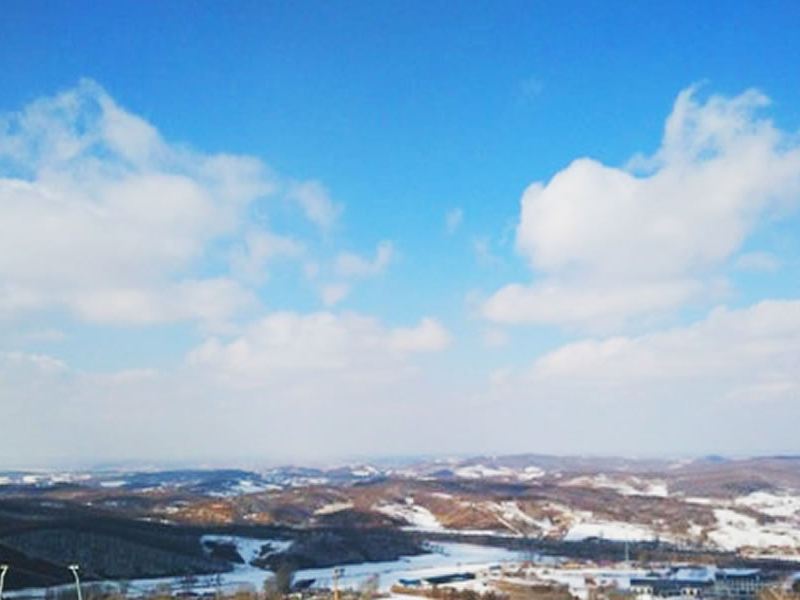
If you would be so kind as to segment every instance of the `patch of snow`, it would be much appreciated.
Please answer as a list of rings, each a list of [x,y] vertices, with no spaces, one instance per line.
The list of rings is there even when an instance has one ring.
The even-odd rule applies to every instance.
[[[351,469],[351,475],[358,477],[369,477],[377,475],[380,473],[377,469],[368,465],[364,465]]]
[[[459,468],[454,471],[454,474],[458,477],[466,479],[477,479],[497,477],[508,477],[513,475],[513,471],[507,468],[503,467],[496,468],[487,466],[482,464],[478,464]]]
[[[128,483],[124,480],[109,480],[100,482],[100,487],[105,488],[118,488],[122,487]]]
[[[800,497],[788,494],[777,494],[761,491],[757,491],[745,496],[736,498],[734,502],[737,505],[746,506],[764,514],[775,517],[792,517],[797,516],[800,511]]]
[[[511,501],[504,501],[497,503],[493,502],[487,503],[487,508],[493,512],[501,524],[518,535],[524,535],[524,532],[519,529],[518,525],[522,524],[535,527],[543,531],[548,531],[552,528],[552,524],[548,519],[538,520],[525,513],[520,507],[517,502]]]
[[[227,498],[242,495],[281,490],[281,486],[270,483],[258,483],[248,479],[242,479],[229,486],[223,491],[209,493],[208,496],[220,498]]]
[[[688,528],[688,532],[689,536],[693,539],[699,539],[702,535],[704,528],[703,526],[693,522],[691,522]]]
[[[667,468],[670,470],[675,470],[683,468],[690,465],[694,463],[694,459],[683,459],[674,462],[670,464]]]
[[[684,502],[691,504],[701,505],[708,506],[718,504],[714,499],[702,497],[684,497]]]
[[[530,466],[524,469],[522,473],[518,474],[518,479],[525,481],[529,481],[535,479],[541,478],[546,474],[545,470],[535,466]]]
[[[568,541],[579,541],[594,537],[608,540],[623,541],[649,541],[653,540],[657,537],[651,529],[642,525],[627,523],[608,521],[597,521],[579,522],[571,526],[563,538]]]
[[[395,503],[376,505],[373,509],[390,517],[405,521],[409,525],[402,529],[417,531],[440,531],[444,529],[442,525],[435,516],[428,509],[413,502],[413,499],[407,498],[405,504]]]
[[[343,574],[339,580],[340,587],[344,589],[357,589],[368,577],[377,576],[380,590],[387,591],[401,579],[419,579],[456,572],[465,572],[476,573],[488,570],[492,565],[522,560],[522,553],[500,548],[458,543],[430,544],[431,553],[409,557],[402,557],[396,561],[376,563],[366,563],[343,566]],[[334,568],[300,570],[295,575],[297,579],[314,579],[316,585],[332,587]]]
[[[743,548],[757,548],[761,549],[780,548],[800,548],[800,530],[787,523],[779,523],[759,524],[755,518],[730,509],[719,509],[713,510],[717,521],[717,527],[709,533],[709,539],[720,548],[727,550],[737,550]]]
[[[260,557],[285,552],[291,547],[293,541],[269,539],[259,539],[236,536],[209,534],[201,537],[201,543],[218,543],[231,544],[235,546],[239,554],[248,566],[255,560]],[[262,553],[265,546],[269,549]]]
[[[497,505],[502,515],[509,520],[516,520],[524,522],[528,524],[539,526],[539,521],[522,511],[517,502],[509,501],[504,501]]]
[[[353,503],[349,501],[344,502],[336,502],[330,503],[321,507],[314,511],[314,515],[325,515],[332,514],[353,508]]]
[[[622,479],[614,479],[604,474],[599,474],[590,476],[580,476],[567,481],[561,485],[611,489],[622,495],[629,496],[643,496],[668,497],[668,489],[665,482],[658,480],[651,480],[628,476]]]

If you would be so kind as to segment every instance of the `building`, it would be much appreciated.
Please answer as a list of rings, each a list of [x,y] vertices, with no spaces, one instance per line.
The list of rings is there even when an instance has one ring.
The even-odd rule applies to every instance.
[[[762,573],[759,569],[719,569],[712,567],[691,567],[674,569],[663,573],[656,573],[643,577],[630,579],[630,590],[633,594],[663,598],[676,597],[711,597],[721,600],[745,600],[754,598],[764,585]]]
[[[693,579],[668,577],[654,577],[632,578],[630,582],[630,589],[635,594],[665,598],[670,597],[701,597],[708,596],[713,587],[714,581],[710,579]]]
[[[716,574],[714,585],[714,597],[721,599],[732,599],[753,598],[764,585],[761,569],[719,569]]]

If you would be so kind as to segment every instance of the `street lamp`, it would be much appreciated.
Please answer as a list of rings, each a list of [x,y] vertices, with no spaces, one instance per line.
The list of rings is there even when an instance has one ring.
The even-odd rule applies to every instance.
[[[2,595],[4,586],[4,582],[6,574],[9,568],[5,563],[0,566],[0,600],[2,600]]]
[[[68,565],[68,568],[73,574],[75,581],[76,588],[77,592],[77,600],[83,600],[78,572],[80,567],[76,564]]]
[[[339,579],[344,573],[344,568],[337,567],[333,569],[334,596],[334,600],[339,600],[340,596],[339,595]]]

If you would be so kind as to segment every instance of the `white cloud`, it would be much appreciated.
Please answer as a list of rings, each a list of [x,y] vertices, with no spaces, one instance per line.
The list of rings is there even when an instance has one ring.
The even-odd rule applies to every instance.
[[[9,379],[13,376],[19,377],[20,373],[24,373],[30,371],[37,371],[52,374],[60,374],[66,372],[68,368],[64,362],[49,355],[18,352],[6,352],[0,354],[0,364],[3,374]]]
[[[230,317],[250,308],[257,306],[258,302],[254,295],[233,280],[226,278],[185,280],[158,288],[126,288],[122,287],[106,288],[99,287],[64,297],[77,315],[94,322],[119,323],[134,325],[153,324],[184,320],[197,320],[212,328],[225,328]]]
[[[503,263],[502,259],[493,251],[491,238],[482,236],[473,238],[472,243],[473,251],[477,261],[482,266],[488,268],[495,268],[502,265]]]
[[[225,461],[235,457],[330,458],[353,452],[383,454],[395,452],[574,452],[652,455],[663,453],[756,453],[790,451],[796,443],[800,390],[800,301],[768,301],[743,309],[719,308],[692,325],[645,335],[582,340],[559,347],[522,369],[496,369],[485,386],[465,375],[443,381],[426,368],[431,362],[420,353],[442,345],[437,326],[422,320],[405,332],[360,315],[275,313],[255,322],[234,338],[209,340],[192,351],[186,365],[168,373],[136,368],[105,374],[82,373],[49,356],[0,352],[0,395],[8,422],[6,464],[69,459],[163,458]],[[215,456],[203,454],[212,438]]]
[[[350,294],[350,286],[347,284],[343,284],[330,284],[322,287],[321,294],[324,305],[328,307],[335,305],[345,299]]]
[[[741,270],[748,271],[774,272],[778,270],[781,264],[779,259],[774,255],[768,252],[764,252],[756,251],[743,254],[738,257],[735,264],[736,268]]]
[[[51,98],[41,99],[0,121],[0,164],[7,176],[0,179],[0,281],[0,314],[62,306],[84,319],[112,322],[149,322],[201,318],[224,319],[253,300],[239,282],[223,277],[204,279],[193,275],[193,270],[205,256],[212,242],[239,231],[248,205],[275,190],[274,177],[260,161],[247,157],[201,154],[167,143],[149,123],[121,108],[98,85],[84,80],[78,87]]]
[[[296,259],[302,257],[305,251],[305,247],[303,243],[291,237],[278,235],[269,231],[253,230],[245,234],[243,242],[233,250],[231,257],[231,269],[237,278],[256,284],[263,282],[267,276],[267,264],[276,259]]]
[[[355,280],[382,274],[396,257],[392,243],[381,242],[371,257],[345,253],[335,257],[315,256],[312,242],[266,229],[261,198],[288,195],[310,221],[326,232],[335,225],[341,210],[321,184],[280,181],[261,161],[249,157],[204,154],[164,140],[155,127],[119,106],[95,83],[83,82],[73,90],[32,103],[17,114],[0,117],[0,314],[6,347],[58,339],[55,334],[23,337],[32,320],[41,329],[39,310],[60,326],[64,313],[93,323],[140,325],[192,320],[218,335],[199,345],[178,368],[161,370],[135,364],[113,373],[88,373],[46,354],[0,353],[0,396],[5,414],[16,425],[5,441],[16,450],[2,459],[25,463],[128,458],[202,459],[209,439],[219,439],[226,450],[214,459],[272,454],[288,447],[294,456],[329,454],[331,441],[338,452],[368,447],[386,449],[390,433],[398,450],[408,436],[397,432],[401,422],[412,432],[417,423],[404,404],[420,397],[425,366],[415,356],[447,347],[450,335],[437,321],[425,318],[413,326],[392,328],[369,316],[329,313],[271,313],[245,327],[238,324],[262,308],[256,292],[276,260],[299,260],[316,286],[328,274],[344,282],[327,285],[322,292],[329,305],[343,300]],[[83,331],[69,326],[70,342],[57,348],[68,353]],[[285,433],[304,418],[303,435],[287,442]],[[331,273],[320,271],[319,264],[329,265]]]
[[[323,230],[328,230],[333,227],[342,211],[342,207],[332,200],[326,188],[320,183],[316,181],[294,183],[289,186],[287,194],[289,198],[298,203],[309,220]]]
[[[50,343],[61,342],[67,339],[67,334],[62,330],[54,328],[43,328],[31,330],[23,331],[11,336],[14,341],[18,341],[24,343]]]
[[[698,294],[704,288],[699,282],[689,279],[682,280],[622,283],[614,286],[607,285],[603,282],[583,282],[579,281],[559,282],[550,281],[532,286],[513,284],[504,287],[487,300],[483,307],[484,316],[493,321],[503,323],[517,323],[521,322],[544,323],[580,324],[585,327],[608,329],[618,325],[633,314],[665,311],[681,304]]]
[[[448,235],[453,235],[460,227],[463,221],[464,214],[462,208],[453,208],[446,213],[445,218],[445,230]]]
[[[490,348],[500,348],[508,345],[509,341],[509,336],[507,332],[501,329],[492,327],[487,329],[483,333],[483,339],[484,345]]]
[[[252,290],[266,281],[270,262],[280,259],[299,259],[307,253],[305,242],[288,235],[281,235],[250,223],[250,214],[257,202],[282,190],[299,205],[308,219],[323,229],[332,227],[341,210],[318,181],[284,183],[256,158],[225,154],[207,155],[164,140],[153,125],[120,107],[100,86],[88,80],[56,96],[39,99],[17,113],[0,116],[0,310],[0,318],[13,318],[22,312],[64,308],[83,320],[110,323],[138,324],[197,319],[217,327],[258,303]],[[391,246],[381,249],[375,263],[366,266],[381,271],[391,256]],[[226,260],[229,271],[206,276],[207,266]]]
[[[192,352],[188,359],[189,364],[236,386],[246,387],[263,385],[286,379],[288,385],[305,384],[308,379],[334,376],[350,382],[395,380],[408,366],[408,354],[441,350],[447,345],[450,336],[438,322],[425,318],[415,327],[388,329],[374,318],[351,313],[339,315],[328,312],[306,314],[280,312],[271,314],[250,325],[240,336],[230,341],[210,339]]]
[[[635,337],[615,337],[599,340],[584,340],[568,344],[538,359],[533,367],[533,378],[539,380],[551,380],[620,388],[642,386],[642,392],[655,383],[682,388],[688,384],[695,390],[717,388],[716,398],[739,396],[747,389],[800,389],[800,372],[797,368],[797,358],[800,354],[800,301],[765,301],[744,309],[733,310],[723,307],[716,308],[703,320],[691,325]]]
[[[477,391],[466,403],[470,411],[486,420],[480,434],[509,451],[539,450],[557,453],[596,453],[650,456],[677,453],[753,454],[791,452],[796,442],[795,424],[800,417],[800,368],[800,300],[765,301],[743,309],[716,308],[696,323],[644,335],[589,338],[569,343],[541,356],[528,365],[494,370],[488,390]]]
[[[395,252],[393,244],[389,241],[384,240],[379,243],[376,249],[374,259],[365,258],[357,254],[347,252],[339,254],[336,259],[334,268],[337,274],[342,277],[353,278],[362,278],[375,276],[383,273],[395,258]]]
[[[406,328],[399,328],[392,331],[390,336],[389,345],[393,349],[405,352],[430,352],[444,350],[450,343],[450,336],[446,329],[436,320],[429,318],[424,318],[417,326]]]
[[[609,167],[587,158],[578,159],[545,183],[533,183],[523,194],[515,246],[538,276],[535,283],[510,285],[498,291],[485,305],[485,317],[500,322],[554,323],[584,327],[617,326],[632,317],[664,312],[696,299],[708,299],[709,288],[706,282],[740,247],[762,217],[797,204],[800,187],[800,149],[795,139],[755,113],[769,102],[759,93],[751,90],[733,98],[713,96],[704,102],[697,101],[694,88],[681,92],[666,123],[661,149],[651,158],[636,158],[627,169]]]

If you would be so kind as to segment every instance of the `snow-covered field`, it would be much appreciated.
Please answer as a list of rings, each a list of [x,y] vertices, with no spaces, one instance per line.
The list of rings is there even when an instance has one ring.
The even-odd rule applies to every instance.
[[[564,537],[565,541],[579,541],[591,538],[598,538],[617,541],[649,541],[653,540],[658,536],[650,529],[641,525],[627,523],[607,521],[587,521],[574,524],[568,531]]]
[[[421,555],[402,557],[394,561],[363,563],[316,569],[306,569],[295,572],[295,580],[314,579],[317,586],[328,587],[333,586],[333,575],[336,568],[343,570],[338,584],[342,588],[357,588],[370,577],[377,576],[380,589],[386,592],[401,579],[415,579],[455,572],[477,572],[498,564],[521,561],[523,557],[521,553],[500,548],[460,543],[437,543],[428,545],[429,552]],[[243,588],[261,590],[266,579],[272,576],[270,572],[251,565],[250,561],[258,557],[263,546],[269,545],[273,552],[284,552],[291,543],[283,540],[245,538],[238,536],[209,535],[202,537],[204,541],[233,543],[247,564],[239,565],[231,572],[218,575],[199,576],[188,582],[185,578],[173,577],[129,581],[128,596],[144,595],[164,586],[179,590],[190,590],[198,593],[213,592],[218,589],[233,591]],[[44,598],[46,589],[37,588],[4,593],[5,598]],[[66,590],[72,586],[63,586]]]
[[[497,564],[520,561],[524,556],[519,552],[498,548],[468,544],[452,543],[440,543],[430,546],[431,552],[427,554],[401,558],[396,561],[373,563],[365,563],[343,566],[344,571],[340,581],[341,586],[347,588],[356,588],[370,577],[377,575],[380,589],[387,590],[401,579],[416,579],[455,572],[478,572]],[[314,579],[319,585],[331,587],[333,578],[333,568],[303,570],[296,573],[296,579]]]
[[[758,491],[745,496],[740,497],[735,500],[735,504],[748,507],[767,515],[774,517],[800,517],[800,496],[793,495],[788,493],[778,494],[762,491]]]
[[[715,509],[714,512],[718,522],[716,528],[709,533],[710,540],[722,549],[733,550],[744,548],[771,549],[776,548],[800,548],[800,530],[785,522],[776,523],[760,524],[755,518],[730,509]]]

